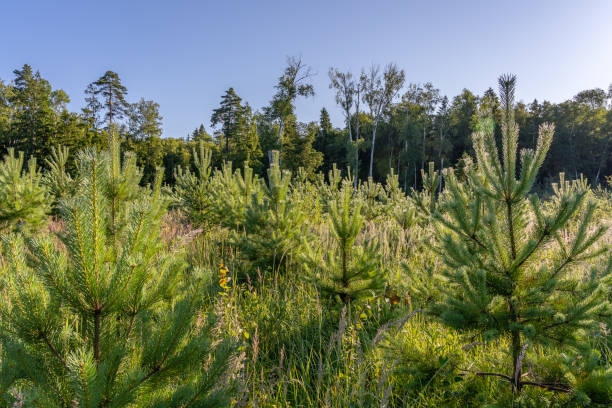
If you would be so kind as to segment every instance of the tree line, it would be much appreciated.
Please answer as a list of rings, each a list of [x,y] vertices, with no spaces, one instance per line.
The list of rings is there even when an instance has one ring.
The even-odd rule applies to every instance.
[[[404,71],[392,63],[382,67],[373,65],[357,74],[329,68],[329,88],[335,92],[336,109],[342,110],[344,122],[340,128],[332,125],[327,107],[322,107],[319,122],[300,122],[295,111],[295,100],[314,96],[313,71],[302,59],[291,57],[278,80],[270,104],[255,110],[231,86],[221,97],[219,105],[212,113],[208,130],[203,123],[183,138],[169,137],[162,132],[162,118],[159,103],[141,98],[136,102],[129,102],[128,92],[117,73],[109,70],[85,88],[85,106],[78,113],[67,108],[70,98],[63,90],[55,88],[28,64],[14,71],[14,78],[8,82],[0,81],[0,149],[2,154],[11,148],[38,159],[49,157],[53,146],[62,145],[74,152],[88,146],[105,149],[110,129],[117,132],[126,150],[132,150],[144,172],[142,183],[152,183],[157,167],[165,167],[164,182],[174,185],[176,169],[193,167],[192,150],[201,142],[212,151],[212,165],[219,168],[223,162],[231,161],[235,169],[250,166],[256,174],[263,175],[270,164],[271,151],[279,150],[281,167],[311,177],[318,171],[326,173],[335,165],[356,182],[370,178],[382,182],[393,169],[404,190],[420,187],[420,173],[432,160],[439,169],[459,164],[472,149],[470,135],[475,131],[479,118],[491,115],[499,125],[502,112],[500,100],[491,87],[480,96],[467,89],[450,99],[430,82],[423,84],[407,83]],[[598,88],[583,91],[561,103],[534,100],[530,103],[516,102],[513,109],[519,128],[519,148],[535,147],[539,125],[546,122],[556,123],[556,137],[537,180],[545,186],[561,171],[577,178],[581,173],[595,185],[612,172],[612,86],[607,92]],[[499,142],[501,131],[497,126],[496,137]],[[68,162],[68,168],[73,169],[74,163]]]

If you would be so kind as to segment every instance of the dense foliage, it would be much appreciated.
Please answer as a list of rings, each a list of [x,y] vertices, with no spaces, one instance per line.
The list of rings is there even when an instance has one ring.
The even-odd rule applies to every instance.
[[[224,162],[231,161],[236,169],[248,166],[259,176],[265,177],[272,149],[280,151],[281,165],[295,175],[300,167],[312,178],[318,170],[326,174],[334,164],[346,174],[350,170],[355,179],[382,181],[394,170],[404,191],[421,187],[420,171],[430,162],[435,162],[437,168],[457,165],[465,152],[473,154],[470,138],[483,115],[492,116],[498,123],[502,116],[502,103],[491,87],[480,96],[466,89],[454,97],[445,96],[432,84],[406,84],[405,72],[392,63],[382,68],[374,65],[356,75],[330,67],[330,88],[335,92],[337,107],[323,106],[319,122],[304,123],[298,120],[294,106],[298,99],[312,97],[316,91],[310,81],[315,72],[299,58],[289,58],[269,104],[254,110],[233,87],[228,88],[210,118],[210,133],[201,124],[188,135],[163,135],[160,107],[156,102],[142,98],[133,103],[117,72],[108,71],[85,88],[85,105],[80,112],[70,112],[67,107],[70,98],[64,91],[53,89],[50,83],[28,65],[14,71],[15,77],[9,82],[0,82],[0,154],[6,154],[9,147],[36,158],[44,168],[54,146],[61,145],[75,152],[85,147],[105,148],[110,128],[115,129],[128,150],[133,151],[143,172],[142,184],[152,183],[157,167],[165,167],[164,182],[174,185],[175,171],[179,166],[185,169],[192,163],[191,153],[201,141],[211,150],[211,168],[220,168]],[[540,187],[549,185],[562,171],[577,179],[583,173],[595,186],[604,183],[604,177],[612,172],[612,125],[611,94],[601,89],[584,90],[562,104],[535,100],[529,103],[519,102],[512,106],[519,129],[518,148],[534,146],[541,123],[555,123],[556,134],[536,181]],[[338,129],[331,124],[329,112],[334,107],[343,112],[344,122]],[[74,171],[74,155],[66,165]],[[498,127],[495,134],[498,141],[501,135]]]
[[[538,120],[535,136],[532,118],[514,98],[515,76],[501,76],[499,96],[491,90],[479,99],[467,91],[450,103],[431,85],[411,86],[399,103],[394,97],[403,84],[404,73],[392,64],[380,72],[375,66],[354,81],[352,74],[329,71],[346,119],[347,131],[332,128],[327,111],[322,111],[320,124],[301,124],[295,119],[295,99],[312,96],[311,71],[299,59],[290,60],[264,113],[255,112],[230,88],[212,117],[221,129],[211,137],[201,126],[186,140],[160,138],[157,106],[149,100],[131,106],[118,76],[110,71],[88,88],[87,106],[80,115],[68,113],[61,103],[44,109],[16,108],[15,92],[34,92],[39,107],[61,96],[28,67],[15,73],[22,79],[2,88],[0,130],[7,153],[0,166],[0,406],[91,407],[185,407],[189,406],[278,407],[320,406],[325,407],[604,407],[612,405],[612,233],[606,227],[612,219],[612,193],[601,183],[610,173],[603,130],[609,117],[605,94],[583,94],[567,104],[603,122],[586,137],[592,157],[554,164],[555,154],[570,156],[558,146],[569,120],[562,106],[547,104],[537,118],[560,119],[555,125]],[[58,130],[50,119],[55,111],[72,120],[70,138]],[[549,187],[542,184],[558,169],[566,169]],[[583,129],[572,119],[572,141]],[[36,122],[19,119],[28,110]],[[572,145],[572,155],[588,147]]]
[[[198,271],[186,274],[183,253],[167,247],[161,239],[161,223],[166,203],[161,194],[159,177],[151,189],[139,189],[137,176],[123,178],[131,168],[129,162],[119,163],[117,140],[110,142],[110,151],[100,152],[85,149],[77,158],[79,184],[72,195],[59,203],[61,229],[57,233],[40,236],[5,235],[4,240],[7,274],[2,277],[1,336],[3,354],[0,369],[0,390],[4,395],[18,384],[14,399],[28,406],[182,406],[223,405],[227,399],[218,378],[226,369],[231,349],[224,344],[213,347],[209,333],[215,323],[202,314]]]

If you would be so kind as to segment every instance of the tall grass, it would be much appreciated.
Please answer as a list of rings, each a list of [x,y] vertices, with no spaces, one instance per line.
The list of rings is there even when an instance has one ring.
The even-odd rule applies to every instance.
[[[391,216],[381,215],[367,222],[359,240],[363,242],[375,239],[381,245],[382,267],[388,271],[388,285],[384,294],[359,307],[342,308],[321,297],[314,286],[305,281],[299,262],[288,258],[285,274],[244,273],[245,264],[231,243],[232,232],[219,226],[202,231],[188,227],[179,213],[167,217],[167,240],[188,239],[189,261],[191,268],[205,270],[208,281],[207,308],[218,312],[220,333],[232,336],[241,342],[242,365],[238,379],[239,387],[233,401],[235,407],[383,407],[579,406],[569,395],[528,387],[519,397],[512,392],[511,386],[492,377],[475,375],[476,372],[508,372],[509,360],[503,358],[510,344],[505,338],[488,343],[473,333],[451,330],[420,310],[439,295],[439,282],[434,277],[441,263],[429,244],[433,231],[426,220],[404,230]],[[529,372],[546,369],[550,371],[536,373],[543,377],[556,375],[565,356],[556,354],[554,349],[541,346],[528,350]],[[584,333],[602,351],[602,368],[610,371],[610,329],[602,324],[600,333]],[[612,222],[612,201],[609,193],[600,191],[595,194],[599,203],[598,222]],[[312,222],[309,230],[324,248],[331,244],[329,227],[324,222]],[[229,284],[223,288],[219,283],[219,263],[229,270]],[[573,273],[582,274],[589,265],[573,265]],[[610,230],[598,246],[612,243]],[[320,213],[312,215],[312,219],[322,220]]]

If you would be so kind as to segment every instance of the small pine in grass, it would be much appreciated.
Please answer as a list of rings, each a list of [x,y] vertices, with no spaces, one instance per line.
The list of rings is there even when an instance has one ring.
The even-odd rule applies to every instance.
[[[23,225],[28,229],[34,229],[44,221],[48,210],[48,194],[42,182],[42,175],[38,170],[35,158],[31,158],[28,162],[27,170],[24,166],[24,155],[22,151],[16,156],[13,149],[9,148],[8,153],[0,164],[0,231],[13,229],[18,225]]]
[[[423,185],[423,189],[420,191],[413,190],[411,196],[411,200],[422,215],[425,220],[428,220],[435,212],[437,208],[437,196],[441,181],[439,173],[435,171],[435,167],[434,162],[429,162],[427,174],[424,169],[421,169],[421,173]]]
[[[445,172],[446,187],[441,204],[441,211],[436,213],[438,241],[437,250],[445,263],[443,293],[445,300],[431,308],[445,323],[455,328],[475,330],[489,339],[507,335],[511,341],[509,356],[511,371],[499,375],[511,383],[517,393],[527,385],[543,387],[555,391],[570,391],[574,389],[569,375],[554,384],[524,373],[530,346],[547,345],[560,352],[575,350],[612,312],[609,301],[610,271],[571,269],[572,265],[600,256],[607,249],[593,247],[606,228],[592,223],[595,204],[585,199],[587,191],[579,185],[560,191],[550,210],[544,211],[540,200],[529,193],[552,140],[554,127],[546,123],[540,127],[536,150],[524,149],[520,155],[520,171],[517,165],[518,127],[514,120],[513,101],[516,80],[514,76],[502,76],[499,81],[502,104],[504,111],[501,125],[502,141],[501,160],[494,139],[494,122],[490,119],[482,119],[473,137],[476,163],[465,160],[465,181],[459,181],[451,169]],[[575,231],[571,234],[566,234],[569,223],[579,214]]]
[[[282,269],[289,258],[298,253],[301,245],[301,240],[306,233],[304,215],[296,201],[292,198],[291,183],[291,172],[280,169],[278,152],[274,151],[272,155],[272,160],[268,173],[268,183],[263,185],[263,195],[255,194],[251,196],[251,202],[246,207],[243,231],[237,232],[234,237],[234,242],[251,268],[250,273],[255,273],[257,269],[266,272],[277,272]]]
[[[3,243],[8,266],[0,281],[0,405],[13,403],[16,388],[25,406],[66,407],[225,406],[229,403],[223,380],[232,349],[225,341],[215,347],[209,334],[213,320],[201,315],[201,291],[198,284],[184,275],[185,264],[181,251],[169,251],[161,238],[161,222],[167,205],[160,192],[162,171],[158,170],[154,187],[125,191],[128,183],[139,184],[131,164],[119,161],[118,145],[111,145],[111,152],[87,151],[77,156],[79,182],[74,194],[60,202],[59,214],[65,228],[55,236],[44,235],[29,239],[14,235],[4,236]]]
[[[209,221],[210,216],[211,196],[217,192],[211,191],[209,182],[211,171],[212,152],[205,147],[204,143],[200,141],[197,151],[194,146],[193,153],[195,172],[188,169],[184,169],[179,166],[174,172],[175,184],[172,194],[173,200],[176,206],[186,211],[186,214],[191,222],[198,226],[205,226]]]
[[[385,280],[385,275],[381,269],[381,259],[378,246],[371,242],[360,245],[354,244],[364,224],[364,218],[361,214],[361,203],[352,199],[353,187],[346,181],[339,195],[331,204],[329,210],[329,222],[334,242],[332,248],[321,248],[315,250],[305,243],[306,253],[303,259],[306,270],[310,278],[317,286],[324,297],[332,297],[346,304],[361,300],[380,294],[384,286]]]
[[[53,200],[52,206],[55,213],[56,213],[60,202],[71,195],[76,187],[78,182],[66,171],[69,155],[69,149],[63,146],[57,147],[53,146],[51,152],[51,156],[45,159],[46,164],[49,169],[44,175],[43,179],[43,183],[47,188]]]
[[[316,195],[323,208],[326,213],[329,209],[329,204],[335,200],[340,192],[340,188],[343,178],[341,172],[334,163],[331,170],[329,170],[327,177],[327,183],[323,173],[317,173],[317,177],[315,181]]]
[[[385,185],[386,199],[386,212],[391,215],[402,229],[406,230],[412,227],[416,222],[416,210],[410,199],[406,195],[404,191],[400,188],[398,175],[393,170],[388,174]]]
[[[262,192],[260,179],[246,163],[243,169],[232,170],[232,162],[225,162],[222,166],[221,170],[216,170],[213,176],[210,180],[210,188],[213,193],[210,196],[211,217],[216,223],[234,230],[238,230],[244,224],[246,208],[251,201],[252,196],[256,196],[261,197]]]
[[[370,176],[365,182],[360,181],[356,191],[356,195],[363,204],[362,209],[362,215],[368,220],[374,219],[382,214],[385,208],[384,203],[386,197],[386,193],[384,187],[380,183],[376,182]]]

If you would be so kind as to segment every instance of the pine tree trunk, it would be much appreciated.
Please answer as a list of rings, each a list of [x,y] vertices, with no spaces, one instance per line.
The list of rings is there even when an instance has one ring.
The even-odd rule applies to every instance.
[[[522,348],[520,335],[519,331],[515,329],[511,332],[512,340],[513,373],[514,383],[514,390],[517,394],[521,391],[522,385],[521,387],[522,367],[521,356]],[[518,317],[515,309],[510,298],[508,300],[512,317],[512,322],[518,325]]]
[[[96,361],[98,367],[100,363],[100,334],[101,312],[98,308],[94,312],[94,328],[93,341],[94,357]]]
[[[349,254],[348,253],[349,249],[347,245],[346,238],[342,238],[341,244],[342,260],[342,281],[343,289],[348,288],[348,279],[347,275],[348,269],[348,258]],[[349,297],[347,293],[342,293],[341,298],[342,302],[346,304],[350,301]]]
[[[520,360],[521,358],[521,344],[520,331],[516,328],[511,331],[512,341],[513,372],[514,384],[514,389],[516,393],[520,392],[521,388],[522,364]],[[517,255],[516,250],[512,206],[510,199],[511,192],[507,190],[506,206],[507,212],[506,212],[508,227],[508,231],[510,239],[512,261],[515,261]],[[512,301],[511,294],[507,299],[511,316],[511,320],[510,324],[516,326],[519,322],[519,317]],[[508,190],[510,190],[510,186],[508,186]]]
[[[109,89],[109,131],[112,131],[112,121],[113,113],[112,108],[113,110],[112,101],[112,91],[113,90]]]

